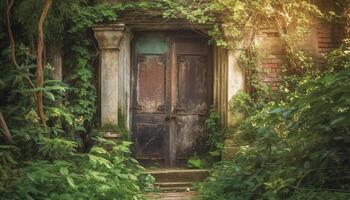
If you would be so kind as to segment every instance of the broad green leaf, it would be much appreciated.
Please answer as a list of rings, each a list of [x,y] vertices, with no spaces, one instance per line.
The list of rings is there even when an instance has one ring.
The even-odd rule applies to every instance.
[[[55,97],[53,93],[49,92],[45,92],[45,94],[50,100],[55,101]]]
[[[68,168],[64,167],[61,167],[60,169],[60,173],[65,176],[66,176],[70,173],[69,172]]]
[[[70,187],[73,187],[71,188],[76,189],[77,186],[76,185],[73,179],[71,179],[73,178],[69,176],[67,177],[66,178],[66,179]]]

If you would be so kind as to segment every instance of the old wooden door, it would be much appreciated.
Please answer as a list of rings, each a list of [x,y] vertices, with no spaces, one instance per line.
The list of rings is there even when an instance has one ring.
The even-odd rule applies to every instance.
[[[133,118],[133,123],[132,128],[134,144],[134,154],[136,158],[145,164],[152,163],[157,163],[162,166],[177,166],[184,165],[189,157],[194,153],[204,153],[207,136],[205,126],[205,121],[212,101],[211,97],[212,79],[210,52],[207,40],[192,33],[166,32],[141,32],[135,34],[133,59],[134,61],[132,85],[133,85],[133,100],[132,104]]]

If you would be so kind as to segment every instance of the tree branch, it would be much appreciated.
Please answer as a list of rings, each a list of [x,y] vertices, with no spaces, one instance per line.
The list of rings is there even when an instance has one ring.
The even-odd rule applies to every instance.
[[[20,68],[17,62],[15,52],[15,43],[13,33],[11,28],[11,24],[10,17],[11,12],[10,12],[15,0],[10,0],[12,1],[6,0],[6,16],[5,14],[6,20],[7,30],[8,34],[10,47],[11,51],[11,58],[12,62],[16,67],[16,69],[20,69]],[[25,76],[25,77],[28,82],[30,86],[30,87],[35,88],[35,86],[34,84],[28,76]],[[35,99],[35,96],[34,97]]]
[[[36,87],[40,88],[43,87],[44,77],[44,73],[43,73],[45,66],[46,63],[44,53],[44,25],[50,8],[53,0],[46,0],[44,6],[43,10],[40,17],[38,25],[38,35],[37,54],[37,58],[36,79]],[[46,119],[44,111],[43,98],[43,93],[42,91],[38,91],[37,93],[36,91],[37,103],[36,105],[37,109],[37,113],[40,119],[41,124],[45,126],[46,126]]]

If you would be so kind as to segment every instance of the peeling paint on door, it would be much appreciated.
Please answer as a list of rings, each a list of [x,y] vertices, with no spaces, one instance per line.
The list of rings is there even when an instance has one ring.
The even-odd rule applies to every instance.
[[[177,86],[177,100],[176,105],[177,125],[176,158],[178,162],[185,161],[194,153],[202,154],[205,151],[207,135],[205,127],[205,120],[207,116],[211,102],[209,96],[211,92],[210,65],[209,63],[208,46],[206,46],[206,41],[196,39],[178,38],[176,47],[175,47],[177,63],[177,77],[178,81]]]
[[[178,32],[144,32],[135,35],[134,53],[133,82],[133,137],[135,145],[135,155],[137,159],[157,162],[163,165],[180,165],[190,157],[195,152],[199,153],[204,151],[207,138],[205,124],[205,120],[212,102],[212,63],[210,57],[210,49],[206,40],[194,34],[182,34]]]
[[[165,99],[165,66],[164,59],[162,55],[147,55],[143,54],[138,56],[138,60],[137,91],[137,104],[136,111],[139,113],[158,113],[164,111]]]

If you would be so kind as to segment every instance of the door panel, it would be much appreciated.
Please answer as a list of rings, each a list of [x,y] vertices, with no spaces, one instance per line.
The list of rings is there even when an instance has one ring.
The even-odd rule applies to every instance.
[[[166,129],[164,125],[160,124],[137,124],[136,127],[136,132],[141,133],[143,134],[139,134],[135,141],[135,154],[137,159],[141,159],[160,160],[164,159],[164,152],[166,148]]]
[[[135,158],[144,161],[151,160],[160,164],[163,165],[167,159],[169,135],[169,126],[167,121],[165,120],[167,112],[166,105],[166,100],[169,95],[166,89],[167,73],[167,59],[166,55],[167,49],[166,37],[161,33],[147,33],[139,35],[136,33],[135,38],[133,57],[133,77],[132,81],[133,89],[133,100],[132,104],[133,120],[132,128],[134,145],[134,152]]]
[[[196,115],[189,115],[183,114],[185,115],[178,115],[176,120],[177,128],[176,152],[176,157],[177,163],[182,163],[182,160],[186,160],[194,153],[201,154],[205,150],[207,135],[206,135],[204,123],[206,118],[202,116]]]
[[[187,159],[195,152],[199,153],[204,152],[207,138],[205,123],[211,101],[211,91],[212,87],[211,78],[211,69],[210,52],[206,39],[201,39],[198,35],[188,34],[176,34],[164,32],[145,32],[135,34],[133,60],[133,101],[132,105],[133,113],[133,123],[132,128],[134,144],[134,151],[135,157],[143,163],[148,163],[143,161],[154,161],[162,165],[178,165]]]
[[[209,76],[208,51],[208,46],[206,46],[206,42],[202,40],[193,40],[183,39],[179,38],[176,47],[177,71],[177,92],[176,113],[177,129],[176,158],[180,164],[182,160],[188,159],[193,153],[201,154],[205,151],[207,134],[206,135],[205,121],[209,108],[210,103],[208,96],[210,92],[211,85]]]
[[[197,36],[198,37],[187,37],[175,36],[176,49],[176,53],[177,55],[181,54],[186,55],[208,55],[209,49],[207,40]]]
[[[165,108],[165,74],[166,70],[165,65],[165,59],[163,55],[152,55],[138,54],[138,63],[137,88],[137,92],[136,113],[163,113]]]
[[[165,79],[166,67],[164,55],[154,55],[138,54],[137,63],[137,75],[135,117],[136,122],[135,127],[135,132],[141,134],[136,134],[134,139],[135,147],[135,155],[137,159],[163,160],[165,159],[165,155],[167,139],[167,126],[164,119],[165,115]]]
[[[207,56],[187,55],[177,55],[178,79],[177,105],[177,114],[204,114],[208,111],[207,96],[207,89],[208,91],[207,82]]]

